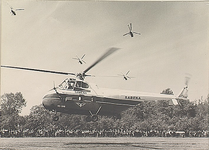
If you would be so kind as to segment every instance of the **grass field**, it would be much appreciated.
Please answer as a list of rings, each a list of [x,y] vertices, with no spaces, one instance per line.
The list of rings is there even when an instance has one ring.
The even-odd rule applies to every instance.
[[[47,150],[52,149],[52,150],[56,149],[63,150],[68,149],[73,150],[82,149],[89,150],[93,149],[106,150],[119,150],[123,149],[125,150],[129,149],[132,150],[139,149],[137,150],[154,149],[168,149],[173,150],[171,149],[178,150],[206,150],[209,148],[208,145],[208,138],[171,138],[149,137],[130,138],[130,137],[124,138],[126,137],[118,138],[93,138],[95,137],[89,138],[91,137],[85,138],[69,138],[57,137],[55,138],[0,138],[0,149],[9,150]]]

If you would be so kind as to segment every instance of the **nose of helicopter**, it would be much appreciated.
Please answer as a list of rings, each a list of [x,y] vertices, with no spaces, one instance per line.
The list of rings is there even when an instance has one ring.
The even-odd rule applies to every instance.
[[[59,95],[57,93],[53,92],[50,91],[50,92],[46,94],[43,98],[42,104],[45,108],[49,110],[53,110],[59,102],[60,100]]]
[[[50,109],[51,105],[50,100],[45,98],[45,95],[42,102],[42,104],[46,109]]]

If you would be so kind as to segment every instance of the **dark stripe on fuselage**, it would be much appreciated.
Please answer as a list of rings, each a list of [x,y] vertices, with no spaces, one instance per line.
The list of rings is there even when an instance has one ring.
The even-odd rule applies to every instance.
[[[112,104],[125,105],[134,106],[140,103],[139,102],[139,101],[125,100],[110,98],[109,98],[105,97],[107,98],[98,99],[97,102],[105,103],[103,102]]]
[[[87,101],[91,99],[93,99],[91,100],[97,103],[102,103],[100,104],[104,103],[116,105],[121,105],[134,106],[140,103],[139,101],[127,100],[118,99],[105,97],[91,96],[75,94],[76,95],[69,94],[71,95],[67,94],[58,94],[54,93],[56,94],[50,94],[46,95],[43,99],[57,99],[57,100],[61,98],[64,100],[67,98],[65,97],[72,97],[73,99],[68,101],[75,101],[75,98],[77,98],[78,102],[79,100],[80,102],[79,97],[82,97],[82,101]]]
[[[78,114],[89,115],[89,111],[92,111],[92,113],[96,113],[99,107],[101,107],[101,109],[99,113],[99,115],[111,115],[118,114],[127,109],[140,103],[139,101],[127,100],[117,99],[104,97],[94,96],[85,95],[73,94],[61,94],[52,93],[54,94],[49,94],[43,97],[44,100],[49,101],[47,109],[51,110],[55,109],[56,111],[65,113],[74,114]]]

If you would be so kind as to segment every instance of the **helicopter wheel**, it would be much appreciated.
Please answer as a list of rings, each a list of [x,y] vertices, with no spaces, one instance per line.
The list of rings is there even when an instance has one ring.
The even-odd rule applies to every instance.
[[[91,116],[87,116],[86,118],[86,122],[88,122],[92,121],[92,120]]]
[[[98,120],[98,116],[96,115],[92,115],[91,118],[93,122],[99,121]]]
[[[58,121],[59,120],[59,116],[55,116],[51,119],[53,119],[53,121]]]

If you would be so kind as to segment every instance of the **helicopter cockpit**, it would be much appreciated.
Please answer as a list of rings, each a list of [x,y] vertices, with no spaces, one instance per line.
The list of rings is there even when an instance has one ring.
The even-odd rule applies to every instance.
[[[77,91],[86,90],[90,87],[89,86],[86,82],[81,81],[83,80],[78,80],[70,78],[68,78],[64,80],[59,86],[60,89],[67,90],[73,90]]]

